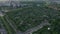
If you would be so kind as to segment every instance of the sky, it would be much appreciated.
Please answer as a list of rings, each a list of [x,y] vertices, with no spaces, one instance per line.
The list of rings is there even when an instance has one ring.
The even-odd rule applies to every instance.
[[[35,0],[18,0],[20,1],[37,1]],[[1,1],[9,1],[7,0],[0,0]],[[15,0],[11,0],[13,1]],[[16,0],[16,1],[17,1],[17,0]]]
[[[38,0],[19,0],[19,1],[38,1]],[[8,0],[0,0],[0,1],[8,1]],[[52,0],[55,1],[55,0]],[[16,1],[18,1],[16,0]],[[12,1],[13,1],[13,0]],[[45,0],[46,1],[46,0]],[[57,1],[57,0],[56,1]]]
[[[9,1],[7,0],[0,0],[1,1]]]

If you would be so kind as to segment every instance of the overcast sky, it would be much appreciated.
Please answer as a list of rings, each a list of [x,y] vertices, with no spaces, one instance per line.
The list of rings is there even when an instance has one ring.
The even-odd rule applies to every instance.
[[[6,0],[0,0],[1,1],[8,1]]]
[[[37,0],[19,0],[20,1],[39,1]],[[1,1],[9,1],[7,0],[0,0]],[[15,0],[13,0],[11,0],[13,1]],[[18,0],[16,0],[17,2]]]

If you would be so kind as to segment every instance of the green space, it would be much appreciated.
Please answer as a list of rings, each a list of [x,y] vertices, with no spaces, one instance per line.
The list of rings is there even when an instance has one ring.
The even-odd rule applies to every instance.
[[[24,8],[21,9],[19,8],[15,10],[11,10],[11,11],[6,13],[6,16],[7,14],[9,18],[13,21],[15,21],[13,22],[17,25],[17,29],[21,31],[25,31],[30,28],[34,27],[38,25],[45,19],[49,20],[50,22],[51,19],[58,18],[60,13],[59,11],[51,8],[49,8],[43,4],[40,6],[39,7],[34,4],[35,6]],[[57,16],[57,14],[58,14],[58,15]]]
[[[50,26],[46,26],[41,29],[38,30],[34,32],[32,34],[60,34],[60,11],[59,10],[55,10],[51,8],[49,9],[48,9],[48,13],[47,13],[49,17],[49,19],[48,20],[51,25]],[[50,28],[50,30],[47,29]],[[49,14],[48,13],[49,13]]]
[[[48,20],[49,23],[51,24],[50,26],[45,26],[42,29],[37,30],[36,32],[33,32],[33,34],[60,34],[60,10],[55,10],[56,9],[50,8],[45,5],[45,3],[27,3],[27,4],[34,4],[30,7],[29,6],[27,7],[25,6],[26,7],[16,8],[14,9],[13,8],[11,9],[11,7],[1,7],[5,9],[9,9],[9,12],[7,12],[5,13],[5,16],[2,17],[0,17],[1,20],[0,20],[0,23],[2,23],[6,30],[7,30],[7,34],[16,34],[16,33],[9,23],[8,21],[10,21],[10,23],[11,23],[14,25],[18,28],[16,30],[19,30],[23,32],[24,32],[29,29],[32,28],[40,24],[41,22],[44,21],[45,19]],[[52,29],[48,30],[48,27],[50,27]],[[6,17],[9,17],[6,19]],[[7,21],[7,19],[9,20]],[[1,28],[1,25],[0,28]],[[37,5],[38,4],[38,6]],[[1,21],[3,21],[1,22]],[[56,5],[56,4],[55,4]],[[59,5],[58,5],[59,6]]]
[[[60,34],[60,18],[54,18],[56,19],[51,19],[49,22],[52,24],[50,26],[46,26],[41,29],[38,30],[32,33],[33,34]],[[50,28],[50,30],[47,29]]]
[[[44,27],[32,33],[33,34],[58,34],[58,32],[53,30],[52,29],[48,30],[49,26],[44,26]],[[50,26],[50,28],[51,28],[51,27]]]
[[[7,13],[7,14],[11,20],[13,20],[20,30],[24,30],[20,28],[22,28],[27,29],[31,27],[33,27],[37,25],[41,22],[41,19],[38,18],[41,17],[36,14],[37,15],[33,14],[37,12],[34,12],[34,10],[33,9],[29,8],[26,9],[25,7],[23,10],[17,10],[14,12],[15,11],[11,12],[13,11]],[[23,24],[19,24],[22,22],[23,22]],[[28,9],[28,10],[27,11],[27,9]],[[33,13],[32,11],[33,10]],[[37,23],[36,24],[36,22],[37,22]],[[29,24],[31,25],[28,25]]]
[[[6,18],[5,17],[1,17],[1,18],[3,25],[7,32],[7,34],[16,34],[16,33],[6,20]]]
[[[1,21],[1,16],[0,18],[0,28],[2,28],[1,24],[3,24],[2,19]]]
[[[43,14],[41,14],[41,16],[40,15],[41,12],[39,12],[43,10],[42,6],[43,8],[44,6],[43,7],[44,3],[39,3],[42,5],[38,7],[34,5],[38,5],[36,4],[38,3],[34,4],[34,2],[32,7],[25,7],[27,8],[24,7],[15,9],[9,10],[11,11],[6,13],[6,14],[9,18],[9,19],[15,23],[16,26],[17,24],[17,29],[24,32],[25,31],[30,28],[34,27],[40,24],[43,19],[43,17],[40,17],[43,16]],[[40,7],[40,8],[39,9],[39,7]],[[40,11],[40,9],[41,9],[41,10]],[[38,14],[37,15],[37,13],[38,13]]]
[[[33,34],[60,34],[60,18],[57,18],[57,19],[49,21],[51,24],[50,26],[46,26],[41,29],[38,30],[32,33]],[[50,30],[47,29],[50,28]]]

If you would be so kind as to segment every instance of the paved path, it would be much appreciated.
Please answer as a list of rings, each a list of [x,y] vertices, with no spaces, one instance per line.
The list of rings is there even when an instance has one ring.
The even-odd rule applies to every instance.
[[[0,29],[0,32],[6,32],[6,30],[4,29]]]

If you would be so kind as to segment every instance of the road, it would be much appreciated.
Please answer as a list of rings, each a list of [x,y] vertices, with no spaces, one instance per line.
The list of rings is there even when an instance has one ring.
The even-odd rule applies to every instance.
[[[6,30],[4,29],[0,29],[0,32],[4,33],[2,34],[7,34]]]

